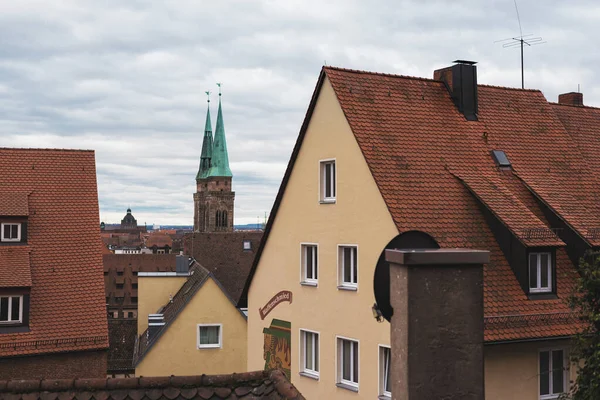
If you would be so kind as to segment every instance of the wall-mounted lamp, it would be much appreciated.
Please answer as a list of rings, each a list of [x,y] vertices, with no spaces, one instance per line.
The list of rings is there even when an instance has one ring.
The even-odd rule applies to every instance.
[[[381,311],[378,307],[376,303],[374,303],[372,307],[372,310],[373,316],[379,323],[383,322],[384,319]]]

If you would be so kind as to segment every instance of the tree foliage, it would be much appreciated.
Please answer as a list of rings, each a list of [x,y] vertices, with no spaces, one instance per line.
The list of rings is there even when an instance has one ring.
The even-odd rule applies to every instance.
[[[579,271],[580,275],[574,293],[569,299],[569,303],[572,309],[580,315],[580,319],[584,326],[583,330],[574,337],[571,353],[571,362],[579,368],[577,378],[567,398],[575,400],[600,400],[600,253],[591,253],[580,260]]]

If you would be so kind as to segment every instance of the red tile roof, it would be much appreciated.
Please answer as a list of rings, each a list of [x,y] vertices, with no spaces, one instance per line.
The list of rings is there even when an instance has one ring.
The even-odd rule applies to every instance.
[[[19,287],[31,287],[32,284],[30,266],[30,248],[27,246],[4,246],[0,248],[0,288]]]
[[[276,400],[280,399],[295,400],[303,400],[304,398],[280,370],[272,370],[219,375],[152,377],[100,379],[25,380],[0,381],[0,398],[19,400],[89,400],[90,398],[108,400],[139,399],[185,399],[190,400],[211,399],[215,400],[226,399],[245,399],[252,400],[265,399]]]
[[[172,247],[173,243],[172,238],[168,234],[155,232],[150,234],[147,239],[146,243],[146,247],[150,248],[154,246],[161,248],[167,246]]]
[[[108,347],[108,335],[102,271],[102,262],[98,228],[99,214],[94,151],[0,148],[0,193],[18,193],[29,192],[28,242],[31,277],[29,332],[0,334],[0,357],[51,352],[93,349],[103,349]],[[65,248],[64,243],[77,243],[75,248]],[[0,264],[0,269],[7,270],[11,265]]]
[[[29,215],[28,198],[28,192],[4,192],[0,194],[0,216],[25,216]]]
[[[600,160],[590,164],[571,136],[570,129],[577,129],[581,136],[595,144],[588,149],[589,157],[594,157],[600,149],[600,137],[593,134],[600,126],[600,114],[573,107],[563,114],[586,112],[589,122],[566,129],[561,120],[567,119],[554,111],[562,106],[550,105],[540,91],[478,85],[478,121],[467,121],[454,104],[443,81],[324,67],[265,230],[265,236],[240,300],[240,306],[246,306],[249,285],[274,220],[321,87],[328,78],[399,232],[415,230],[431,234],[442,247],[488,249],[491,253],[490,263],[484,267],[484,314],[486,318],[485,341],[554,337],[573,334],[579,325],[563,319],[541,318],[540,314],[572,314],[565,301],[578,274],[563,248],[557,250],[557,300],[530,300],[522,289],[479,208],[479,200],[526,246],[563,246],[544,216],[540,203],[556,213],[592,246],[600,245],[600,236],[592,235],[600,226],[600,192],[597,183],[600,178]],[[505,150],[513,170],[500,172],[491,155],[492,150]],[[514,319],[530,323],[513,329]]]

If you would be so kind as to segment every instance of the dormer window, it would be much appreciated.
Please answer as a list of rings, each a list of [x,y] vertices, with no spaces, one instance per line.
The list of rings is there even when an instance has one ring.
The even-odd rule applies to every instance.
[[[2,223],[0,226],[0,240],[3,242],[19,242],[21,239],[21,223]]]
[[[552,292],[552,264],[552,253],[548,252],[533,252],[529,254],[529,285],[530,293],[547,293]]]
[[[23,319],[23,296],[0,296],[0,324],[21,324]]]

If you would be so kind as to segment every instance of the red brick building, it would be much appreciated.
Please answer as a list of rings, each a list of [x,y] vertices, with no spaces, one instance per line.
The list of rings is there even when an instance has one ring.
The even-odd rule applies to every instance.
[[[99,214],[94,151],[66,150],[18,149],[0,148],[0,379],[39,379],[89,377],[103,377],[106,373],[108,334],[102,270],[102,251],[97,228]],[[76,248],[66,251],[64,243],[77,243]]]

